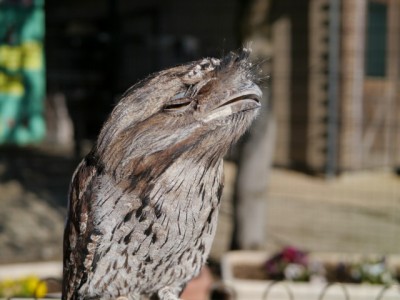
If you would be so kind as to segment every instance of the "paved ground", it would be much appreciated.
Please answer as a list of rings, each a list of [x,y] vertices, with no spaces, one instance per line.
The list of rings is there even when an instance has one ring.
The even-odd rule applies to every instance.
[[[391,172],[385,171],[373,171],[344,175],[337,179],[328,181],[288,170],[274,169],[271,178],[267,209],[265,216],[267,224],[266,249],[270,251],[274,251],[288,244],[315,251],[353,252],[368,253],[374,252],[383,253],[399,253],[400,245],[400,177]],[[231,209],[228,198],[224,200],[218,233],[212,255],[217,258],[227,249],[228,241],[225,237],[230,235],[231,226],[230,221]],[[233,165],[227,165],[227,191],[229,195],[232,175],[235,171]]]
[[[400,248],[400,178],[389,172],[382,171],[368,172],[342,176],[336,180],[329,181],[286,170],[274,169],[271,177],[268,207],[265,216],[267,224],[266,250],[273,251],[284,245],[290,244],[310,250],[360,252],[398,253]],[[0,156],[0,263],[57,259],[61,258],[62,233],[66,208],[66,197],[70,177],[77,162],[66,151],[27,149],[7,149],[1,148]],[[231,226],[231,208],[229,197],[235,170],[233,164],[226,164],[226,185],[220,218],[220,222],[211,257],[218,259],[228,249]]]
[[[67,152],[47,148],[43,151],[33,148],[0,148],[0,263],[23,262],[28,261],[62,259],[62,237],[67,201],[67,194],[69,181],[76,163]]]

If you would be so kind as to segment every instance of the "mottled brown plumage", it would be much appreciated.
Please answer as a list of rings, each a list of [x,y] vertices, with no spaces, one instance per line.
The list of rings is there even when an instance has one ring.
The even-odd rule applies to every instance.
[[[215,232],[222,188],[222,157],[233,143],[244,133],[256,115],[261,91],[254,82],[254,69],[248,59],[248,49],[237,54],[232,53],[221,60],[211,58],[198,61],[159,72],[134,86],[125,93],[105,124],[93,149],[81,162],[72,179],[69,198],[69,210],[64,239],[64,267],[63,300],[80,299],[114,299],[121,297],[136,300],[156,295],[162,300],[175,300],[187,282],[198,274],[208,255]]]

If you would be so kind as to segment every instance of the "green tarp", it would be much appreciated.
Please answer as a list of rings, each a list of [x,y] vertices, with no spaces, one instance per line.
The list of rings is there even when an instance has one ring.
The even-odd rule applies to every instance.
[[[43,48],[44,32],[44,0],[0,0],[0,144],[8,143],[23,144],[40,141],[45,136],[45,124],[43,115],[44,109],[45,85],[44,52]]]

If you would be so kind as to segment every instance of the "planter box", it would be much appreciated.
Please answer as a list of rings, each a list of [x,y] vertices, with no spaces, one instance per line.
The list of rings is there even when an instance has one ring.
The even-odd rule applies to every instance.
[[[225,254],[222,260],[222,274],[224,283],[235,291],[237,297],[236,300],[284,300],[288,299],[303,300],[343,300],[347,299],[352,300],[376,300],[380,299],[385,300],[400,300],[400,289],[398,285],[394,285],[390,287],[386,287],[382,285],[360,284],[334,284],[328,285],[324,283],[309,283],[291,282],[285,281],[281,282],[277,282],[265,280],[250,280],[237,278],[234,273],[234,268],[239,265],[262,266],[270,256],[267,252],[241,251],[235,251]],[[335,254],[323,253],[309,254],[309,260],[331,263],[360,261],[365,256],[361,255]],[[386,256],[388,266],[396,268],[400,267],[400,256]]]
[[[49,292],[46,296],[46,298],[29,298],[13,297],[9,299],[4,298],[0,297],[0,300],[31,300],[46,299],[59,300],[61,299],[60,284],[58,281],[49,280],[49,278],[60,279],[62,278],[62,262],[58,261],[53,261],[51,262],[25,263],[12,264],[0,265],[0,280],[7,280],[20,279],[29,276],[35,276],[41,279],[45,279],[48,284]],[[51,288],[48,283],[52,283],[53,287]]]
[[[51,262],[26,263],[10,264],[0,265],[0,280],[9,279],[13,279],[22,277],[27,276],[34,275],[40,278],[45,278],[49,277],[62,278],[62,262],[56,261]]]

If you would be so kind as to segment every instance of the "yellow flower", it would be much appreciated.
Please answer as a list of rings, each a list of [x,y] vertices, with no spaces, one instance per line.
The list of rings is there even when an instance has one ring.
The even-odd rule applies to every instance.
[[[24,284],[23,284],[25,288],[24,287],[24,292],[25,292],[29,295],[34,295],[34,294],[39,283],[39,278],[38,278],[34,276],[30,276],[23,279]]]
[[[36,288],[35,295],[36,298],[40,298],[44,297],[47,293],[47,286],[45,282],[44,281],[40,281],[37,286]]]
[[[47,286],[45,282],[41,281],[38,277],[34,276],[30,276],[15,280],[5,280],[0,283],[0,297],[11,297],[15,296],[28,297],[34,297],[39,298],[44,297],[47,293]]]

